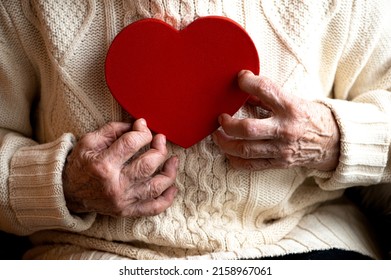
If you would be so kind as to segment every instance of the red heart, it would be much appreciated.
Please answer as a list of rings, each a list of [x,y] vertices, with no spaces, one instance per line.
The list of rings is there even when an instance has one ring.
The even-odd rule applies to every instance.
[[[247,100],[248,94],[241,92],[237,85],[236,78],[239,71],[246,68],[257,74],[259,70],[259,61],[257,51],[251,39],[242,27],[233,21],[223,17],[211,16],[197,19],[183,30],[179,31],[162,21],[154,19],[144,19],[131,24],[125,28],[117,35],[109,49],[106,60],[106,80],[111,93],[123,108],[131,115],[136,118],[145,118],[150,129],[157,133],[165,134],[167,139],[185,148],[189,147],[201,140],[216,130],[219,126],[217,119],[221,113],[227,113],[233,115]]]

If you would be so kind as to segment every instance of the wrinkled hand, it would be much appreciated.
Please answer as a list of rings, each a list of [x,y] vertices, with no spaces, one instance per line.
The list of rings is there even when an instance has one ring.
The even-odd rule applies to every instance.
[[[166,138],[162,135],[157,135],[153,137],[144,120],[139,118],[133,125],[126,123],[115,122],[107,124],[96,131],[88,134],[81,138],[69,156],[63,173],[64,187],[64,192],[68,208],[75,213],[92,212],[114,216],[126,216],[131,217],[156,215],[166,210],[173,202],[177,189],[173,186],[177,173],[178,159],[174,157],[167,159]],[[135,156],[141,149],[150,143],[150,148],[139,156]]]
[[[271,168],[287,168],[297,166],[312,168],[324,171],[331,171],[338,165],[340,133],[331,110],[326,106],[320,103],[303,99],[285,92],[270,80],[263,77],[257,76],[248,71],[241,71],[238,76],[239,87],[250,95],[251,105],[260,106],[265,110],[269,111],[269,116],[265,118],[251,119],[253,118],[239,119],[233,118],[226,114],[221,115],[219,119],[221,128],[213,134],[214,141],[226,155],[233,167],[241,169],[260,170]]]

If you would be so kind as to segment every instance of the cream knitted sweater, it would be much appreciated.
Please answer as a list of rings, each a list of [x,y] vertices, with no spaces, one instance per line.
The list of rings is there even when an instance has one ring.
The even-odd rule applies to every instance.
[[[2,0],[0,4],[0,229],[22,235],[31,235],[37,247],[28,254],[27,258],[127,258],[146,259],[169,258],[230,258],[257,257],[332,248],[350,249],[377,257],[363,217],[342,195],[346,188],[361,185],[370,186],[391,181],[390,143],[391,139],[391,19],[388,14],[391,9],[391,1],[339,0],[306,1],[302,0],[270,0],[256,1],[234,0],[126,0],[120,1],[100,0],[29,0],[12,1]],[[67,210],[62,189],[62,172],[66,157],[79,137],[109,121],[128,120],[127,116],[109,93],[104,80],[104,61],[107,50],[115,35],[126,25],[141,18],[153,17],[162,19],[180,30],[197,18],[206,15],[221,15],[234,19],[246,29],[254,41],[259,52],[261,74],[268,76],[291,93],[323,102],[333,110],[341,132],[341,153],[338,168],[333,172],[322,172],[301,168],[247,172],[231,169],[209,137],[188,150],[169,144],[170,153],[178,155],[181,163],[177,183],[179,191],[173,206],[160,215],[146,218],[116,218],[94,214],[74,215]],[[237,113],[237,117],[257,117],[257,109],[246,106]]]

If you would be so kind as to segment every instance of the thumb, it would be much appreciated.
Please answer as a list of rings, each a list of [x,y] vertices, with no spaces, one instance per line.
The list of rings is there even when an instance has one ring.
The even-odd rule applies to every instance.
[[[279,111],[284,110],[285,106],[285,102],[286,97],[281,88],[269,79],[265,77],[261,76],[255,76],[251,71],[245,70],[241,70],[238,75],[238,82],[240,89],[252,96],[252,99],[256,100],[257,105],[262,107],[267,110],[275,112]]]

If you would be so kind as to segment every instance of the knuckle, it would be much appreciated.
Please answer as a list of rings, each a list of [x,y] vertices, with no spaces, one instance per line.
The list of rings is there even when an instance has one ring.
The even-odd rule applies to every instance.
[[[243,131],[244,137],[251,138],[255,137],[258,135],[258,131],[257,127],[251,119],[244,119],[243,122]]]
[[[92,131],[91,138],[92,140],[96,141],[103,138],[114,139],[116,138],[115,129],[114,123],[110,122],[111,123],[107,123],[97,130],[93,132]]]
[[[135,175],[136,178],[145,178],[151,176],[155,171],[155,167],[152,161],[144,160],[140,161],[139,161],[135,164],[137,164]]]
[[[294,149],[291,147],[289,146],[281,150],[281,157],[280,166],[283,168],[287,168],[292,167],[295,163],[294,155],[295,155]]]
[[[285,148],[280,151],[281,159],[285,161],[288,161],[290,159],[291,155],[291,150],[286,148]]]
[[[159,214],[166,210],[166,208],[161,204],[157,203],[153,203],[150,208],[148,212],[150,213],[147,213],[151,216],[154,216]]]
[[[265,154],[270,155],[271,158],[275,158],[279,156],[280,156],[280,151],[278,145],[279,144],[272,143],[268,143],[270,144],[266,145],[265,150]]]
[[[118,123],[112,121],[105,124],[99,129],[96,132],[101,135],[106,136],[112,136],[116,137],[116,132],[118,129]]]
[[[123,195],[116,191],[115,192],[112,188],[104,192],[104,196],[107,201],[109,202],[110,208],[110,212],[111,212],[118,216],[124,216],[126,212],[126,208],[127,206],[124,200],[123,199]]]
[[[249,161],[245,162],[244,166],[246,170],[252,171],[257,170],[260,168],[259,165],[260,164],[255,164],[255,162],[253,161]]]
[[[127,213],[127,216],[137,217],[144,216],[155,216],[165,211],[167,208],[166,206],[155,201],[155,202],[148,204],[148,206],[144,205],[139,205],[134,208],[129,212],[131,213]]]
[[[80,138],[77,144],[77,148],[78,148],[81,150],[92,148],[93,148],[95,141],[96,137],[96,133],[94,132],[88,132]]]
[[[149,198],[156,198],[160,196],[162,192],[162,189],[164,189],[164,187],[160,181],[156,181],[150,181],[149,184]]]
[[[95,177],[102,179],[110,178],[114,173],[114,168],[110,161],[107,159],[103,158],[94,158],[91,162],[88,168],[91,173],[92,176]]]
[[[152,134],[149,132],[130,132],[124,136],[122,140],[123,142],[123,149],[129,152],[129,151],[135,153],[139,151],[144,146],[152,141]]]
[[[269,82],[265,79],[257,79],[254,81],[254,85],[257,91],[257,93],[261,94],[265,91],[270,92],[271,90],[271,83]]]
[[[276,129],[275,134],[277,139],[286,139],[286,131],[279,123],[277,126],[276,124]]]
[[[153,136],[150,130],[145,131],[139,132],[140,133],[140,137],[144,140],[142,141],[148,142],[148,143],[152,141],[153,137]]]
[[[229,159],[230,164],[234,169],[241,170],[249,170],[249,171],[257,169],[256,168],[253,160],[248,160],[240,158],[232,157],[227,158]]]
[[[104,134],[115,130],[115,123],[113,122],[109,122],[101,126],[101,128],[96,131],[99,133]]]
[[[129,134],[122,138],[123,144],[123,149],[127,151],[133,152],[137,152],[140,149],[141,145],[139,139],[132,134]]]
[[[292,139],[294,139],[295,135],[294,129],[290,126],[287,126],[283,124],[280,124],[276,126],[276,133],[275,133],[278,139],[283,139],[288,142]]]
[[[242,143],[240,144],[239,145],[239,152],[241,157],[246,159],[248,158],[252,158],[253,152],[253,150],[251,146],[247,143]]]

